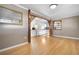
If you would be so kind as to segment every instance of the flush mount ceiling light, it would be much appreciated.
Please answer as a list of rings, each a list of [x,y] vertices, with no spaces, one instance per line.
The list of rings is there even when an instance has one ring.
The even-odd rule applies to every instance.
[[[49,6],[51,9],[55,9],[57,6],[57,4],[52,4]]]

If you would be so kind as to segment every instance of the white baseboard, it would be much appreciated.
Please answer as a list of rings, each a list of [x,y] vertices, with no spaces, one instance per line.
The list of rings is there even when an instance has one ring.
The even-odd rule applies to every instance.
[[[23,45],[28,44],[28,42],[24,42],[24,43],[19,44],[6,48],[0,50],[0,52],[6,51],[13,48],[19,47]]]
[[[79,39],[79,38],[74,37],[62,36],[58,35],[54,35],[52,36],[59,37],[65,38],[74,39]]]

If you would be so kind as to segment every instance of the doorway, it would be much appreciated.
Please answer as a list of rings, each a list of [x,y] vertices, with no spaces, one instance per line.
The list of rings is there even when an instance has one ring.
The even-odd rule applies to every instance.
[[[53,30],[52,30],[53,28],[51,27],[52,21],[49,19],[42,17],[41,16],[33,15],[30,10],[28,10],[28,42],[31,43],[31,35],[42,35],[42,34],[46,34],[47,33],[48,36],[52,36],[52,32]],[[37,23],[35,25],[33,24],[33,25],[31,25],[31,22],[35,19],[37,19],[38,20],[38,22],[37,21],[33,21]],[[39,32],[38,31],[41,30],[40,32],[40,34],[38,34]],[[41,31],[44,29],[44,32]],[[39,24],[41,24],[40,27]],[[44,23],[44,22],[46,22]],[[42,26],[42,25],[44,25]],[[43,21],[42,21],[43,20]],[[42,24],[43,23],[43,24]],[[46,23],[47,23],[47,24]],[[32,26],[32,27],[31,26]],[[33,32],[32,31],[33,31]],[[35,31],[35,32],[34,31]],[[32,33],[31,32],[32,32]],[[34,32],[34,33],[33,33]]]

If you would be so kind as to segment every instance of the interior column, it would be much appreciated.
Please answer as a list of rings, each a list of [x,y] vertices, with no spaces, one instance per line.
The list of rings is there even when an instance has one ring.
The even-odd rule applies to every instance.
[[[31,17],[30,13],[31,15],[31,12],[32,11],[28,10],[28,40],[29,44],[31,41],[31,18],[29,17]]]
[[[52,22],[51,20],[48,20],[49,28],[49,36],[52,36],[53,27],[52,29],[53,25],[51,28]]]

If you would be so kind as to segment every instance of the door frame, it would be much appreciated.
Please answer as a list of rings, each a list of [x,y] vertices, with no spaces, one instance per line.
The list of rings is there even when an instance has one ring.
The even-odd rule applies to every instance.
[[[31,18],[34,17],[38,17],[44,19],[48,21],[49,29],[49,36],[52,36],[53,34],[53,27],[51,27],[51,24],[54,22],[44,17],[39,16],[35,15],[34,16],[29,8],[28,13],[28,43],[31,43],[31,23],[33,19]]]

